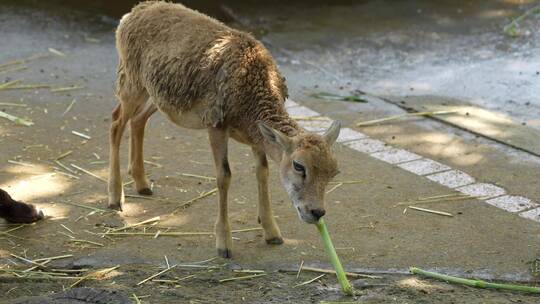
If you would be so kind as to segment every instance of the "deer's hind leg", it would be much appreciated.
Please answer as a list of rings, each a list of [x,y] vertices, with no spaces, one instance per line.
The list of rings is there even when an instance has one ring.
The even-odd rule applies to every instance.
[[[110,131],[109,177],[108,186],[108,207],[112,209],[121,210],[124,202],[124,195],[120,169],[119,151],[123,133],[127,123],[137,111],[140,106],[145,104],[145,102],[148,98],[148,94],[144,88],[136,88],[128,84],[125,80],[125,75],[120,72],[117,87],[117,96],[119,100],[117,107],[113,110]]]
[[[145,127],[148,120],[157,110],[157,109],[150,97],[150,99],[143,106],[142,105],[132,118],[130,122],[130,147],[129,174],[131,174],[134,180],[136,189],[139,194],[146,195],[152,195],[153,193],[150,187],[148,179],[145,173],[143,147]]]

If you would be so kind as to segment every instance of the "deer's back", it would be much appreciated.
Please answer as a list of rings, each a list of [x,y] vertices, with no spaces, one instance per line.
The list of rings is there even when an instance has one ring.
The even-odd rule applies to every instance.
[[[220,123],[229,112],[240,113],[252,110],[257,107],[258,100],[264,99],[278,102],[277,106],[282,106],[286,93],[284,82],[267,50],[249,34],[234,30],[214,19],[178,4],[162,2],[144,2],[133,8],[132,12],[122,18],[116,36],[121,70],[132,84],[143,87],[148,91],[162,111],[187,111],[195,107],[204,109],[204,118],[210,124]]]

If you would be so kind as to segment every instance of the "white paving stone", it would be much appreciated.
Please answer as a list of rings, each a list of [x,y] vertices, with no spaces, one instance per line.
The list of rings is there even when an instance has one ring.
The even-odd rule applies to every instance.
[[[388,150],[374,153],[370,155],[375,158],[386,162],[392,164],[396,164],[405,162],[415,160],[422,158],[421,156],[411,152],[401,149],[393,148]]]
[[[409,162],[400,164],[398,166],[403,169],[418,175],[424,175],[436,173],[438,172],[450,170],[451,168],[445,165],[430,159],[423,158]]]
[[[534,207],[539,206],[531,200],[527,198],[519,196],[514,196],[507,195],[487,200],[486,199],[486,203],[492,205],[510,212],[517,212]]]
[[[506,194],[506,191],[502,188],[492,184],[484,183],[478,183],[470,185],[465,186],[455,189],[465,194],[477,197],[494,197]]]
[[[320,116],[320,114],[306,107],[302,106],[297,106],[295,107],[287,108],[287,110],[290,116],[297,117],[313,117]]]
[[[367,137],[367,135],[349,128],[342,128],[340,131],[339,138],[338,136],[337,142],[343,143],[344,142],[355,140],[362,139]]]
[[[348,142],[343,144],[357,151],[364,153],[368,153],[368,154],[376,152],[385,150],[393,148],[391,146],[387,146],[384,142],[377,140],[369,138],[365,138],[360,140]]]
[[[305,128],[304,126],[304,129],[310,132],[322,135],[323,134],[325,133],[326,129],[321,128],[317,127],[306,126]]]
[[[305,129],[309,131],[315,132],[320,131],[325,131],[329,128],[333,121],[331,120],[297,120],[298,124]]]
[[[520,213],[519,216],[539,222],[540,222],[540,208],[536,208],[525,212]]]
[[[452,171],[447,171],[426,176],[427,178],[449,188],[454,188],[470,184],[475,182],[474,178],[463,172],[458,170],[450,170]]]
[[[285,104],[284,103],[286,109],[287,108],[300,106],[299,104],[295,102],[290,99],[286,99]]]

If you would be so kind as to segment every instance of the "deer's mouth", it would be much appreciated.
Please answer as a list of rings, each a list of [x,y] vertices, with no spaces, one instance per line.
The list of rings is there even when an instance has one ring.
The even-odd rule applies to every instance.
[[[305,208],[306,210],[305,211],[301,209],[298,205],[296,208],[298,216],[299,216],[300,220],[301,220],[306,223],[310,224],[314,224],[318,221],[311,213],[307,211],[307,208]]]

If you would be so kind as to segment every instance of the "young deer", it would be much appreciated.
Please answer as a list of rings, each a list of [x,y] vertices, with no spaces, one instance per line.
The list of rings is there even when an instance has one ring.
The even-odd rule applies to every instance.
[[[231,175],[228,160],[228,138],[232,138],[251,147],[255,159],[259,198],[258,215],[268,244],[282,244],[283,240],[271,210],[268,188],[268,170],[267,155],[279,164],[282,182],[301,219],[308,223],[314,223],[325,214],[324,203],[325,187],[337,173],[337,162],[330,148],[339,135],[340,123],[333,123],[323,136],[306,132],[288,115],[284,107],[287,91],[284,81],[268,51],[249,34],[232,29],[209,17],[178,4],[149,1],[135,6],[130,13],[123,17],[116,32],[116,41],[119,58],[117,81],[117,96],[120,102],[112,113],[113,120],[110,131],[110,155],[109,208],[121,210],[124,198],[119,161],[119,148],[123,132],[129,120],[131,126],[129,171],[140,194],[152,195],[143,165],[143,141],[145,125],[152,114],[159,110],[178,126],[194,129],[207,129],[216,167],[219,205],[215,231],[218,255],[230,258],[232,240],[227,208],[227,196]]]

